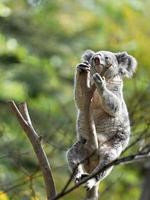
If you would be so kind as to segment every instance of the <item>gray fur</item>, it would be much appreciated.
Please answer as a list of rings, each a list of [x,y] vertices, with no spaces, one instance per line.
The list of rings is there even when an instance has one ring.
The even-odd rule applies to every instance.
[[[81,60],[86,61],[88,61],[89,62],[91,58],[94,54],[94,51],[90,50],[86,50],[83,55],[82,54]]]
[[[124,76],[129,78],[132,77],[132,76],[136,69],[137,64],[136,59],[132,56],[128,55],[127,52],[120,52],[122,53],[117,53],[115,54],[117,58],[119,66],[119,71],[120,75]]]
[[[82,57],[84,64],[80,63],[77,67],[77,70],[75,78],[75,100],[78,111],[77,122],[77,130],[78,140],[67,153],[68,163],[72,171],[76,168],[75,179],[80,179],[85,172],[90,174],[95,172],[108,163],[117,158],[118,158],[127,145],[130,137],[130,125],[127,108],[123,96],[123,77],[131,77],[135,71],[137,65],[135,58],[129,55],[125,52],[121,53],[114,53],[106,51],[100,51],[96,53],[89,50],[84,53]],[[88,189],[92,189],[103,179],[109,174],[112,168],[110,168],[94,178],[87,181],[86,185]],[[88,157],[94,150],[96,152],[94,156]],[[77,164],[84,160],[84,162],[77,167]],[[88,61],[86,68],[85,66],[85,61]],[[82,66],[82,71],[78,69]]]

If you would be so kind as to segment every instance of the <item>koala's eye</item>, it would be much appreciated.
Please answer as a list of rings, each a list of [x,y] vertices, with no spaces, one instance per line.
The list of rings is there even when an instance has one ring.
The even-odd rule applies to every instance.
[[[108,68],[112,65],[112,61],[110,57],[106,56],[105,58],[106,62],[106,67]]]

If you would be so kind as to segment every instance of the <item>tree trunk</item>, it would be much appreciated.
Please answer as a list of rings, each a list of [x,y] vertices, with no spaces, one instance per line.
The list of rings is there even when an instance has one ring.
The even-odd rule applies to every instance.
[[[98,194],[99,184],[98,184],[95,186],[90,190],[86,192],[86,196],[85,200],[98,200],[99,198],[98,197],[99,195]]]
[[[150,200],[150,166],[147,170],[146,168],[145,180],[144,180],[142,193],[140,199],[141,200]]]

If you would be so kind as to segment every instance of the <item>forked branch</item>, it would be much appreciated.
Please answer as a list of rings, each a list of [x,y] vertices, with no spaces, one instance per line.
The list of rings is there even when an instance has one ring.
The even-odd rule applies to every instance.
[[[42,146],[41,139],[38,135],[33,127],[29,114],[28,109],[26,103],[22,103],[17,106],[15,102],[13,101],[9,102],[13,112],[16,116],[18,121],[23,129],[26,135],[30,141],[36,155],[39,162],[40,167],[44,178],[45,185],[47,197],[47,200],[49,200],[55,197],[56,195],[56,191],[54,182],[52,174],[50,165],[48,161],[48,159]]]
[[[99,173],[103,172],[104,171],[110,167],[116,165],[131,163],[144,160],[150,158],[150,145],[147,145],[143,147],[140,151],[134,154],[130,155],[126,157],[119,158],[113,161],[105,166],[95,173],[90,175],[79,183],[72,187],[68,188],[71,182],[73,174],[70,177],[68,181],[62,190],[62,191],[57,194],[56,193],[55,185],[54,182],[50,166],[46,155],[44,151],[42,146],[41,139],[38,135],[33,127],[32,122],[29,115],[26,103],[22,103],[17,106],[15,102],[11,101],[9,103],[11,107],[13,112],[16,116],[20,124],[30,141],[32,145],[38,159],[41,170],[43,174],[45,185],[47,196],[47,200],[56,200],[61,198],[76,189],[81,185],[85,183],[85,182],[93,177]],[[129,148],[133,145],[136,143],[133,143],[133,144],[129,146]]]

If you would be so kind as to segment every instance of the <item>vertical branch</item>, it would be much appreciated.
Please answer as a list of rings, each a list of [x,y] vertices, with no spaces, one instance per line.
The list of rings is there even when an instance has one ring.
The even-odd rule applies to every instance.
[[[18,106],[19,110],[24,118],[31,127],[32,125],[31,119],[28,112],[28,111],[26,102],[22,102],[24,103],[20,103]]]
[[[52,174],[51,169],[49,162],[41,143],[41,139],[36,132],[32,125],[32,124],[28,111],[26,103],[21,103],[17,108],[17,106],[14,101],[9,102],[13,112],[16,116],[18,120],[26,135],[30,141],[36,155],[39,162],[40,167],[42,172],[45,184],[46,192],[47,196],[47,200],[49,200],[55,197],[56,193],[55,185],[54,182]]]
[[[90,200],[90,199],[94,200],[98,200],[99,198],[98,199],[99,194],[98,191],[99,185],[94,186],[91,190],[87,191],[86,192],[86,200]]]
[[[142,194],[141,195],[140,200],[149,200],[150,198],[150,189],[149,191],[150,187],[150,166],[146,171],[145,178],[143,186]]]

